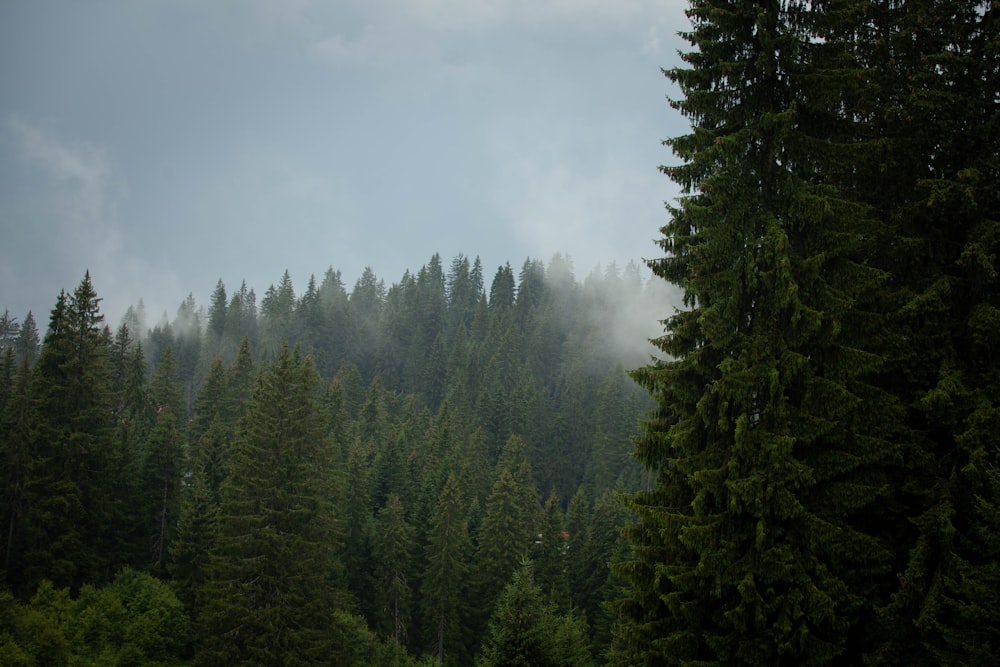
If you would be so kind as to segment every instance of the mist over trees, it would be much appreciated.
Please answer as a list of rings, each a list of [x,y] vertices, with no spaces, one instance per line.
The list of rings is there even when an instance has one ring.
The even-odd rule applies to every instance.
[[[368,268],[350,287],[333,268],[296,289],[288,271],[263,291],[218,282],[204,306],[190,296],[152,325],[137,304],[115,329],[105,322],[91,275],[56,298],[43,339],[33,315],[0,318],[0,450],[3,589],[0,593],[0,664],[729,665],[1000,665],[1000,431],[998,249],[1000,234],[1000,3],[980,1],[824,2],[691,0],[684,64],[664,72],[680,93],[671,105],[692,122],[689,133],[666,140],[680,163],[661,168],[684,192],[669,210],[649,282],[636,265],[604,267],[578,281],[566,256],[486,271],[478,260],[438,257],[390,285]]]
[[[31,320],[4,319],[3,427],[4,493],[2,505],[5,597],[0,598],[0,663],[129,659],[166,664],[409,664],[423,660],[448,664],[504,664],[506,652],[528,641],[553,664],[604,662],[615,617],[605,604],[620,588],[607,563],[627,550],[618,528],[626,519],[613,494],[642,488],[646,475],[628,454],[641,417],[653,403],[626,375],[654,349],[641,343],[658,325],[645,314],[667,302],[662,283],[647,283],[637,265],[599,267],[580,282],[567,257],[526,261],[517,272],[507,263],[488,276],[479,262],[459,255],[446,265],[438,256],[389,286],[369,269],[349,288],[333,269],[296,291],[288,272],[263,292],[217,283],[206,306],[187,296],[174,314],[146,328],[142,304],[130,308],[116,329],[104,321],[97,290],[88,273],[72,293],[59,294],[42,344],[22,345]],[[146,624],[153,646],[106,629],[123,617]],[[526,616],[508,624],[505,609],[532,599]]]

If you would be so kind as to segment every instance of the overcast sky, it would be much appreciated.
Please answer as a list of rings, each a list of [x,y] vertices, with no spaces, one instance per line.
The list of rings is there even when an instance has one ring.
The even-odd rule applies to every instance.
[[[678,31],[687,27],[682,0],[312,0],[0,1],[0,306],[21,320],[31,308],[43,332],[59,289],[73,290],[88,268],[111,324],[142,297],[154,322],[165,309],[171,316],[189,291],[203,306],[220,277],[231,293],[244,278],[259,296],[288,269],[298,293],[330,266],[341,271],[349,289],[367,265],[390,285],[440,252],[445,265],[459,253],[482,259],[488,280],[506,260],[517,270],[528,256],[547,263],[554,253],[570,254],[579,280],[596,265],[659,256],[654,241],[667,218],[662,205],[678,194],[656,166],[673,160],[661,139],[685,132],[686,124],[665,102],[673,91],[659,69],[677,64]]]

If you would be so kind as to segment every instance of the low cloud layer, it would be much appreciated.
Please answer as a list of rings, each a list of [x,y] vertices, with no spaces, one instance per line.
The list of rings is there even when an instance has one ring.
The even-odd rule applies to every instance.
[[[683,3],[670,0],[503,2],[444,0],[347,1],[275,0],[207,3],[111,2],[95,4],[0,3],[0,201],[1,305],[22,317],[30,307],[42,321],[60,289],[72,289],[88,267],[111,318],[142,297],[153,320],[191,293],[203,304],[220,276],[227,284],[267,285],[288,268],[299,282],[332,266],[350,283],[369,265],[382,276],[397,276],[434,254],[480,256],[488,272],[506,262],[567,252],[584,271],[599,263],[637,261],[657,251],[652,241],[665,217],[661,204],[677,193],[655,167],[672,159],[659,142],[685,127],[664,101],[669,89],[658,68],[676,63],[677,31],[684,28]]]
[[[31,309],[42,326],[47,322],[48,311],[60,290],[72,291],[88,270],[110,310],[106,309],[113,325],[129,303],[137,303],[142,297],[149,303],[164,305],[175,298],[181,288],[174,274],[164,266],[156,267],[147,258],[127,247],[117,214],[119,201],[124,195],[114,169],[105,151],[91,143],[64,141],[51,130],[17,117],[8,117],[3,127],[7,143],[12,146],[22,168],[32,174],[33,189],[15,202],[5,201],[5,205],[18,204],[17,214],[8,207],[3,210],[5,225],[16,217],[24,224],[19,233],[6,234],[0,261],[4,271],[5,296],[11,301],[4,306],[21,319]],[[40,287],[51,297],[40,304],[35,298]],[[49,252],[39,261],[25,261],[25,258],[38,257],[42,248]],[[32,286],[30,290],[18,291],[15,286]]]

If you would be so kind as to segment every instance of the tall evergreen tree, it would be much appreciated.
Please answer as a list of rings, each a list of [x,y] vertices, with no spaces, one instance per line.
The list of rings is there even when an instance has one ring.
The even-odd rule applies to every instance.
[[[237,416],[233,412],[233,406],[229,396],[229,380],[221,358],[216,357],[212,363],[195,400],[193,416],[187,425],[188,458],[191,470],[199,466],[203,471],[209,487],[215,495],[227,473],[227,457],[230,445],[235,436]]]
[[[371,447],[366,447],[356,440],[348,453],[345,469],[343,514],[344,530],[342,557],[348,588],[358,603],[362,612],[370,617],[375,613],[374,579],[371,564],[373,560],[371,535],[374,510],[371,501]]]
[[[538,534],[540,511],[538,493],[531,478],[531,469],[525,456],[525,445],[519,437],[513,436],[507,442],[496,468],[496,477],[486,504],[486,512],[480,529],[479,542],[475,560],[478,576],[478,603],[480,607],[480,619],[484,625],[492,610],[497,598],[510,576],[516,569],[523,558],[529,555]]]
[[[149,396],[146,363],[142,343],[133,339],[128,325],[122,323],[115,338],[111,356],[115,427],[107,477],[111,495],[110,525],[114,527],[105,548],[112,557],[112,569],[128,566],[146,565],[149,561],[147,524],[145,513],[139,509],[142,505],[142,487],[141,472],[143,447],[155,418],[155,408]]]
[[[571,606],[586,611],[585,603],[588,597],[585,589],[588,579],[587,575],[590,564],[587,551],[590,533],[590,504],[585,489],[581,485],[570,500],[565,517],[565,527],[568,534],[566,541],[566,567]]]
[[[491,310],[506,310],[514,306],[516,288],[514,275],[509,263],[499,267],[494,277],[490,288],[489,299],[489,306]]]
[[[225,286],[221,278],[218,281],[210,299],[208,314],[208,323],[207,332],[211,343],[218,344],[222,337],[225,329],[227,302],[227,296]]]
[[[231,349],[242,347],[244,338],[251,343],[257,340],[257,315],[256,296],[253,290],[248,288],[245,281],[241,283],[240,289],[232,294],[225,312],[225,321],[223,333],[224,345],[223,349]]]
[[[398,646],[406,642],[412,579],[411,570],[415,549],[414,530],[406,521],[402,505],[398,496],[390,495],[384,506],[379,509],[374,526],[373,537],[373,552],[375,568],[376,588],[380,598],[380,616],[382,620],[380,624]]]
[[[112,557],[112,570],[125,566],[144,566],[149,563],[148,518],[142,509],[143,501],[142,458],[145,444],[156,417],[155,408],[149,394],[144,349],[141,343],[131,339],[127,326],[123,324],[119,329],[112,356],[115,429],[107,477],[111,494],[110,524],[113,528],[106,549]]]
[[[874,292],[885,275],[865,265],[881,230],[870,208],[856,202],[834,176],[840,160],[852,157],[851,139],[810,122],[821,110],[805,90],[826,87],[827,105],[845,102],[836,85],[853,62],[829,62],[813,53],[839,37],[825,30],[827,15],[807,3],[694,0],[687,11],[694,27],[684,35],[695,49],[683,56],[686,65],[666,72],[684,96],[672,104],[692,121],[692,133],[666,141],[683,163],[663,170],[685,191],[659,241],[667,256],[649,263],[655,274],[683,288],[686,308],[670,318],[657,345],[669,358],[634,373],[659,403],[636,447],[639,460],[656,475],[656,487],[628,499],[641,521],[629,530],[637,557],[618,568],[634,587],[622,608],[628,619],[622,630],[632,662],[649,664],[695,662],[702,664],[818,664],[859,661],[868,646],[863,638],[890,568],[889,545],[880,539],[878,504],[888,490],[882,470],[896,453],[888,443],[900,425],[893,401],[869,384],[879,364],[870,333],[879,331]]]
[[[197,660],[203,664],[303,664],[324,660],[335,653],[336,629],[330,614],[337,604],[328,577],[333,570],[336,534],[327,502],[326,473],[330,458],[322,432],[323,422],[316,403],[317,375],[310,362],[284,346],[274,364],[260,377],[237,441],[232,461],[232,473],[223,485],[218,530],[209,571],[210,575],[200,622],[203,632]]]
[[[9,586],[15,584],[9,573],[21,571],[22,565],[18,560],[21,552],[20,536],[26,511],[26,488],[31,470],[31,440],[32,420],[31,367],[26,358],[21,363],[8,396],[0,408],[0,465],[3,471],[0,482],[3,486],[0,498],[0,529],[2,533],[3,556],[1,563],[4,583]],[[8,356],[13,360],[13,350],[7,349]]]
[[[29,364],[33,364],[38,356],[40,345],[39,333],[37,327],[33,314],[29,311],[21,324],[17,339],[14,344],[15,351],[19,360],[26,360]]]
[[[20,325],[17,321],[16,317],[10,315],[9,310],[5,309],[4,313],[0,318],[0,352],[9,347],[13,348],[20,332]]]
[[[26,487],[27,509],[25,528],[24,571],[19,575],[21,585],[31,591],[43,577],[61,586],[77,587],[86,582],[101,582],[111,577],[104,541],[111,526],[109,514],[110,497],[108,468],[112,437],[110,369],[108,357],[109,338],[105,333],[97,295],[88,272],[70,297],[60,294],[50,319],[49,329],[34,373],[32,392],[37,401],[32,438],[32,471]]]
[[[467,523],[457,479],[451,474],[442,488],[426,539],[424,558],[426,565],[421,584],[421,600],[423,604],[423,622],[427,631],[428,645],[433,655],[443,664],[460,664],[454,659],[464,653],[462,646],[464,642],[459,613],[463,607],[463,583],[468,571],[470,546]]]
[[[260,351],[262,358],[269,359],[277,353],[283,343],[288,343],[293,332],[294,312],[296,301],[290,274],[286,269],[277,287],[271,285],[266,292],[261,302],[260,313]]]
[[[880,608],[880,643],[871,656],[872,663],[975,663],[984,659],[983,645],[968,635],[968,627],[997,627],[987,611],[996,601],[971,581],[991,578],[990,552],[981,539],[996,527],[984,518],[980,508],[998,503],[988,473],[998,460],[994,434],[997,427],[996,351],[1000,345],[995,333],[1000,296],[996,266],[1000,228],[1000,197],[995,186],[1000,173],[1000,101],[995,93],[1000,82],[998,23],[1000,10],[995,3],[921,0],[880,6],[859,49],[875,65],[870,76],[877,94],[868,97],[871,113],[882,120],[872,129],[870,141],[881,148],[880,160],[858,170],[875,188],[861,182],[856,196],[876,207],[895,235],[876,260],[894,275],[885,292],[890,331],[898,334],[883,343],[888,361],[881,383],[898,396],[906,410],[903,463],[895,478],[894,531],[896,580],[889,601]],[[964,614],[976,606],[984,612],[976,622]]]
[[[327,375],[334,373],[347,358],[350,335],[348,317],[348,298],[340,272],[330,268],[325,273],[318,290],[318,298],[324,324],[317,344],[324,354],[325,367],[320,369]]]
[[[153,425],[144,444],[142,474],[145,520],[149,548],[149,561],[155,569],[161,570],[165,567],[170,534],[177,517],[181,479],[183,474],[185,446],[182,424],[186,412],[177,381],[177,371],[172,349],[168,347],[161,357],[150,386],[150,394],[156,413]]]
[[[468,258],[460,254],[453,259],[446,279],[447,303],[447,316],[446,329],[449,343],[454,337],[461,327],[467,331],[471,328],[477,304],[483,290],[481,265],[477,257],[475,266],[471,269]]]
[[[172,326],[175,336],[172,350],[176,366],[176,378],[182,395],[185,414],[191,409],[197,389],[196,384],[199,380],[199,361],[202,356],[203,338],[202,334],[203,322],[203,313],[199,310],[192,294],[189,294],[180,306]]]
[[[531,560],[524,560],[512,575],[511,580],[505,587],[490,619],[488,631],[483,642],[482,653],[476,662],[477,667],[582,667],[593,664],[586,639],[586,624],[570,616],[559,616],[552,605],[546,602],[543,592],[534,580]]]
[[[252,397],[258,373],[252,351],[252,343],[248,337],[244,337],[239,344],[235,359],[228,369],[225,414],[225,423],[237,423],[245,414]]]
[[[552,491],[541,510],[538,520],[538,530],[532,551],[532,560],[534,564],[534,577],[539,588],[549,601],[556,605],[561,611],[570,608],[569,584],[567,568],[567,550],[569,533],[564,529],[564,519],[558,496]]]
[[[322,350],[319,346],[325,322],[319,291],[314,274],[310,275],[306,290],[294,308],[294,322],[291,328],[292,339],[298,341],[305,352],[312,354],[320,354]],[[318,363],[318,368],[322,368],[324,364]]]
[[[179,515],[177,520],[175,537],[168,546],[169,554],[168,568],[174,588],[179,598],[185,605],[191,618],[199,618],[203,607],[208,579],[212,546],[217,527],[218,513],[218,502],[200,460],[195,465],[190,476],[186,477],[180,492]]]
[[[386,294],[384,282],[378,278],[371,267],[366,267],[362,274],[356,282],[348,300],[348,310],[351,329],[349,359],[358,369],[365,381],[370,381],[375,371],[375,342],[378,338],[378,325]]]

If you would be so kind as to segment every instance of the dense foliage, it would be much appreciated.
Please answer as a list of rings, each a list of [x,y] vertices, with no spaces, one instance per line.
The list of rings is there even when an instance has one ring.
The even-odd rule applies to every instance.
[[[488,286],[481,264],[459,255],[446,270],[438,256],[389,287],[368,268],[349,291],[333,269],[297,295],[288,271],[260,299],[245,283],[230,294],[220,279],[205,309],[191,297],[150,329],[140,304],[113,333],[104,323],[90,275],[56,300],[42,341],[33,317],[0,319],[0,447],[3,590],[0,594],[0,664],[647,665],[1000,664],[1000,373],[1000,273],[1000,3],[986,0],[691,1],[684,64],[665,72],[681,93],[671,104],[691,121],[691,132],[665,141],[681,161],[662,170],[682,188],[649,268],[664,281],[645,282],[636,266],[594,271],[580,284],[565,257],[499,267]],[[663,355],[649,362],[631,322],[665,314],[668,282],[684,294],[655,344]]]
[[[603,603],[616,596],[619,584],[606,565],[625,549],[616,527],[625,520],[610,494],[642,486],[642,469],[629,458],[630,438],[651,402],[623,371],[644,359],[642,333],[623,351],[621,325],[663,294],[649,292],[636,266],[598,270],[578,283],[566,258],[526,262],[518,276],[505,264],[487,289],[480,264],[458,256],[446,272],[438,257],[389,288],[368,269],[349,293],[334,270],[296,296],[288,273],[260,300],[244,285],[230,296],[220,280],[206,309],[186,298],[173,318],[147,328],[141,306],[131,308],[114,334],[105,324],[89,273],[72,294],[60,294],[40,345],[30,316],[21,324],[5,315],[2,409],[4,595],[0,619],[0,664],[410,664],[420,660],[460,665],[504,663],[506,651],[519,650],[522,620],[507,621],[505,609],[525,595],[538,604],[531,621],[554,665],[604,661],[614,619]]]
[[[666,141],[682,162],[663,171],[685,191],[662,231],[663,257],[650,263],[655,273],[683,289],[686,307],[673,314],[657,344],[667,357],[634,373],[659,404],[637,444],[637,456],[656,479],[655,485],[630,496],[628,503],[641,519],[627,530],[636,551],[617,566],[631,590],[619,606],[626,618],[619,630],[623,663],[632,664],[996,664],[1000,662],[997,551],[998,380],[998,246],[1000,238],[1000,4],[983,1],[829,2],[692,0],[685,65],[665,72],[682,94],[672,105],[691,121],[691,133]]]

